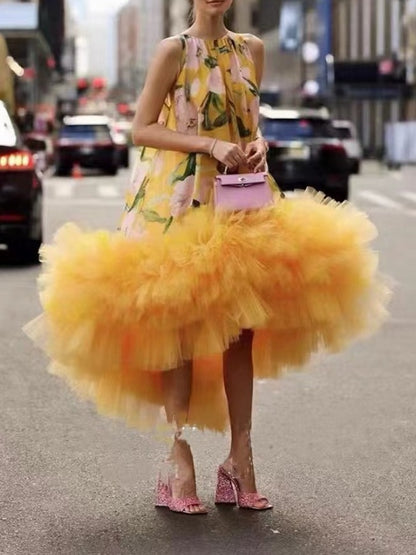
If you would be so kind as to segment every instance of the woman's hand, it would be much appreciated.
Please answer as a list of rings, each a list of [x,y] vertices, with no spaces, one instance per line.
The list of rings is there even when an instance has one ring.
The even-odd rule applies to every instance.
[[[247,159],[247,164],[250,170],[254,172],[258,172],[265,171],[266,167],[266,158],[267,150],[265,142],[262,138],[259,138],[247,144],[245,152]]]
[[[228,168],[232,170],[247,163],[247,159],[246,155],[239,145],[229,142],[217,140],[212,145],[210,154],[216,159]]]

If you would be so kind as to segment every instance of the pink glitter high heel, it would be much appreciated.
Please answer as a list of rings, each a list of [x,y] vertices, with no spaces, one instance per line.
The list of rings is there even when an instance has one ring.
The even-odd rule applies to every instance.
[[[255,510],[265,510],[272,509],[273,505],[269,503],[268,499],[264,496],[256,492],[250,493],[241,492],[240,485],[237,478],[233,477],[221,464],[218,469],[218,479],[215,500],[215,504],[236,504],[239,508]],[[266,503],[262,506],[256,506],[262,502]]]
[[[159,478],[157,486],[156,502],[154,506],[158,507],[167,508],[173,512],[176,512],[188,515],[198,515],[207,514],[207,509],[201,509],[203,506],[200,500],[196,497],[174,498],[173,499],[170,485],[165,483]],[[194,506],[197,506],[201,508],[195,512],[190,509]]]

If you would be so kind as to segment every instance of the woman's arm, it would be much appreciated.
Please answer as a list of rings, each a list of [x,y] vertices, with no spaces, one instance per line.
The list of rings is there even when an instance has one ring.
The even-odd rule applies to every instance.
[[[246,41],[252,56],[255,66],[256,78],[256,82],[259,92],[260,90],[264,71],[264,67],[265,53],[264,44],[262,40],[256,36],[251,34],[246,34]]]
[[[247,145],[246,154],[247,154],[249,166],[253,168],[256,171],[263,171],[266,164],[266,154],[268,150],[267,142],[265,141],[261,132],[260,127],[256,131],[256,139]],[[256,75],[256,83],[259,91],[260,91],[264,68],[264,59],[265,57],[263,41],[254,35],[248,34],[246,37],[247,44],[249,48],[254,62]]]
[[[159,149],[187,152],[199,152],[209,154],[213,142],[213,138],[191,135],[167,129],[157,122],[165,100],[174,85],[179,74],[182,54],[182,46],[180,40],[176,38],[168,38],[163,40],[159,44],[149,69],[144,87],[137,103],[136,113],[133,121],[132,134],[133,142],[138,146],[147,146]]]

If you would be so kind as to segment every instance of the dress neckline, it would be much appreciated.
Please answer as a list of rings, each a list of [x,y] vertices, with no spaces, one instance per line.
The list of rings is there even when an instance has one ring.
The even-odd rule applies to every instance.
[[[190,38],[203,42],[207,44],[216,44],[229,40],[233,40],[235,35],[237,34],[233,33],[234,36],[231,36],[231,31],[228,31],[226,34],[220,37],[213,39],[214,38],[208,39],[203,39],[205,38],[195,36],[188,33],[181,33],[182,36],[186,38]]]

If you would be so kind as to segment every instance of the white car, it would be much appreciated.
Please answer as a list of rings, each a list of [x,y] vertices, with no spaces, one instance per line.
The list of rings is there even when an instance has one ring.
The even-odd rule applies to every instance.
[[[351,121],[345,120],[333,120],[333,125],[337,131],[338,137],[341,141],[347,153],[348,158],[350,162],[351,172],[355,174],[360,174],[360,169],[362,157],[362,148],[360,143],[355,125]]]

